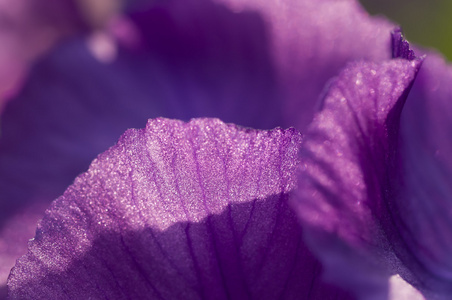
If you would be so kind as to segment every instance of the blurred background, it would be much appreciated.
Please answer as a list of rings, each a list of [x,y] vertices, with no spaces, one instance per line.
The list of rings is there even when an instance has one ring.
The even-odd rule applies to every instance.
[[[359,0],[369,13],[384,15],[401,26],[407,39],[411,42],[431,48],[435,48],[442,52],[451,62],[452,58],[452,0]]]
[[[100,60],[108,60],[114,56],[114,47],[111,35],[121,38],[124,43],[133,43],[133,38],[125,23],[118,26],[122,10],[151,0],[0,0],[0,111],[6,100],[11,98],[20,88],[20,84],[25,77],[29,66],[39,56],[47,51],[59,40],[65,37],[85,31],[107,33],[102,36],[94,35],[95,41],[89,45]],[[452,10],[452,0],[360,0],[367,11],[374,15],[384,15],[395,23],[401,25],[406,37],[409,41],[428,48],[434,48],[443,53],[450,62],[452,58],[452,24],[451,20]]]

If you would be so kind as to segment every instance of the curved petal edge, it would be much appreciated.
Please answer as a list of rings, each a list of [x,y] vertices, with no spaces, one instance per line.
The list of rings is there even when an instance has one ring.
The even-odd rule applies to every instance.
[[[388,277],[391,267],[398,259],[391,249],[392,245],[387,240],[388,231],[393,230],[387,205],[390,189],[390,173],[395,164],[400,116],[402,108],[422,61],[418,59],[411,61],[396,59],[379,64],[366,62],[359,62],[349,65],[331,85],[320,112],[315,117],[307,132],[301,151],[301,171],[298,190],[293,205],[304,226],[307,242],[326,267],[326,276],[334,282],[352,290],[359,299],[386,299],[388,292]],[[347,277],[342,276],[344,268],[350,271]]]
[[[187,123],[165,119],[149,120],[145,130],[128,130],[117,144],[94,160],[87,172],[79,176],[60,198],[53,202],[38,227],[35,238],[29,243],[29,253],[19,259],[8,280],[9,295],[11,299],[31,298],[35,299],[126,298],[187,299],[212,298],[219,299],[251,297],[262,299],[283,297],[290,298],[303,292],[310,293],[318,264],[304,258],[307,251],[301,242],[300,230],[295,216],[287,205],[287,193],[295,188],[296,180],[295,171],[299,163],[298,154],[301,136],[295,129],[264,131],[253,130],[225,124],[216,119],[196,119]],[[321,293],[325,289],[316,283]]]

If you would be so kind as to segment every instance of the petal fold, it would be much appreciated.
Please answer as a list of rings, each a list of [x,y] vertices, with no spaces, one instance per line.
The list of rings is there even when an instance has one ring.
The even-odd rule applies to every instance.
[[[329,279],[353,291],[359,299],[387,299],[388,291],[388,275],[394,263],[397,259],[388,240],[387,231],[395,230],[390,225],[392,215],[387,202],[391,197],[390,175],[396,162],[396,155],[400,114],[409,90],[420,66],[421,60],[410,61],[397,59],[379,64],[366,62],[359,62],[349,65],[330,86],[321,109],[308,129],[301,151],[302,167],[297,195],[293,205],[305,227],[306,239],[325,266]],[[349,270],[347,278],[342,275],[345,269]]]
[[[425,289],[427,293],[432,293],[432,299],[448,299],[452,293],[452,261],[450,255],[452,251],[452,160],[450,154],[452,150],[450,135],[452,128],[452,107],[451,103],[452,93],[450,86],[452,79],[452,68],[441,56],[430,51],[426,52],[426,58],[410,93],[401,119],[401,138],[399,146],[399,171],[395,177],[397,185],[394,207],[399,211],[399,217],[395,219],[404,247],[400,251],[400,256],[406,260],[406,264],[411,265],[418,285]]]

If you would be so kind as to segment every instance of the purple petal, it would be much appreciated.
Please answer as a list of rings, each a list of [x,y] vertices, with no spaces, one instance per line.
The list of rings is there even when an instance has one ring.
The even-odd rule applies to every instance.
[[[386,21],[372,21],[351,1],[289,4],[287,11],[276,5],[252,2],[260,14],[250,12],[234,13],[223,6],[204,1],[191,5],[181,1],[169,1],[164,4],[155,5],[140,19],[137,13],[135,20],[154,43],[152,52],[134,56],[122,50],[116,61],[109,65],[101,64],[92,57],[83,38],[64,43],[36,66],[22,92],[6,110],[1,120],[2,136],[0,143],[0,172],[12,172],[14,176],[0,174],[0,198],[8,202],[27,203],[31,197],[52,200],[63,191],[76,175],[85,170],[88,164],[96,155],[108,148],[125,129],[142,127],[148,118],[162,116],[187,120],[193,117],[211,116],[242,125],[260,128],[273,128],[278,125],[294,126],[300,120],[309,120],[315,102],[327,80],[349,60],[359,57],[379,58],[389,56],[389,32]],[[287,103],[285,94],[300,101],[297,106],[295,118],[281,119],[281,106]],[[298,20],[300,25],[296,31],[282,22],[289,19]],[[294,62],[288,63],[287,49],[292,49]],[[287,84],[295,92],[286,92],[280,87]],[[17,191],[16,186],[30,185],[26,191]],[[148,16],[154,17],[143,24],[138,21]],[[336,11],[343,11],[342,17],[337,17]],[[371,50],[367,49],[368,44],[375,44]],[[357,40],[368,41],[356,45]],[[305,110],[303,102],[311,108]],[[309,118],[302,118],[302,114],[308,114]],[[293,39],[286,35],[297,34]],[[284,14],[296,14],[286,18]],[[10,209],[2,208],[4,214]],[[359,27],[364,32],[355,32]]]
[[[16,259],[26,251],[26,241],[33,236],[34,230],[28,231],[43,212],[42,208],[63,193],[77,175],[86,170],[92,159],[112,145],[127,128],[142,128],[148,118],[163,116],[187,120],[197,116],[217,116],[226,121],[272,129],[280,122],[271,62],[268,57],[263,23],[255,15],[235,14],[209,2],[204,2],[202,16],[220,25],[206,27],[204,50],[211,55],[203,62],[203,52],[194,53],[195,57],[184,56],[179,60],[162,60],[158,53],[136,53],[120,49],[116,60],[109,64],[100,63],[93,56],[84,37],[77,37],[66,41],[41,60],[34,68],[19,95],[8,104],[1,118],[0,161],[0,229],[8,232],[14,229],[7,224],[17,224],[15,215],[28,210],[28,207],[42,207],[33,218],[23,217],[24,228],[17,228],[18,247],[13,247],[17,253]],[[10,252],[0,255],[0,264],[4,270],[1,278],[6,278],[7,270],[14,265],[14,256]],[[163,35],[168,31],[163,22],[157,27]],[[0,243],[7,245],[11,241],[0,234]],[[198,6],[188,6],[187,13],[195,13]],[[234,24],[234,30],[222,29],[226,24]],[[219,37],[224,39],[220,47],[215,47]],[[272,110],[272,115],[264,114],[267,109]],[[177,37],[184,41],[186,36]]]
[[[372,21],[352,2],[290,3],[287,10],[282,11],[279,6],[250,1],[249,6],[258,9],[259,14],[250,12],[234,13],[222,6],[204,0],[190,5],[182,1],[170,1],[155,6],[143,16],[152,16],[144,34],[154,41],[153,52],[134,56],[122,50],[115,62],[109,65],[101,64],[92,57],[82,38],[65,43],[37,65],[20,95],[6,110],[1,120],[2,136],[0,143],[0,171],[8,174],[0,174],[1,210],[4,216],[35,198],[51,201],[65,189],[76,175],[83,171],[95,156],[114,143],[115,139],[126,129],[142,127],[148,118],[162,116],[187,120],[193,117],[209,116],[218,117],[225,121],[260,128],[272,128],[278,125],[296,126],[299,120],[303,123],[310,118],[314,104],[326,81],[349,60],[359,57],[379,58],[389,56],[389,44],[388,24],[382,20]],[[291,106],[287,111],[298,114],[283,121],[281,117],[281,107],[295,102],[286,100],[286,93],[290,99],[297,99],[297,109]],[[300,26],[293,27],[282,22],[289,19],[298,20]],[[292,52],[293,63],[289,64],[287,50]],[[336,11],[342,11],[342,17],[337,17]],[[356,45],[357,39],[367,41]],[[373,43],[371,51],[366,47]]]
[[[294,173],[298,163],[297,155],[301,137],[295,130],[256,131],[225,124],[216,119],[199,119],[186,123],[164,119],[150,120],[145,130],[128,130],[116,145],[98,157],[87,172],[78,177],[64,195],[54,202],[39,225],[35,239],[29,243],[29,253],[18,261],[9,278],[9,292],[12,299],[30,298],[37,299],[71,299],[92,298],[137,299],[148,298],[165,299],[234,298],[272,299],[281,298],[345,299],[346,295],[318,282],[319,266],[302,243],[297,219],[287,205],[288,192],[294,188],[296,179]]]
[[[410,264],[421,286],[438,297],[449,298],[452,293],[452,237],[452,161],[451,157],[452,145],[450,134],[452,127],[451,85],[452,79],[452,70],[437,53],[428,52],[426,58],[410,93],[401,121],[401,141],[399,146],[401,163],[398,181],[397,197],[395,197],[394,207],[399,213],[400,217],[395,220],[404,248],[400,249],[400,256],[404,258],[406,264]]]
[[[382,18],[372,18],[363,10],[358,1],[350,0],[319,0],[315,1],[307,0],[269,1],[265,0],[217,0],[233,10],[243,12],[257,12],[265,23],[268,32],[269,48],[271,56],[275,63],[277,78],[281,91],[279,102],[282,106],[284,126],[295,126],[300,129],[305,129],[318,107],[318,101],[324,89],[325,84],[332,76],[337,76],[340,71],[348,62],[359,59],[367,59],[375,61],[391,58],[391,37],[390,33],[395,26]]]
[[[359,299],[387,299],[388,275],[398,260],[391,249],[387,234],[392,235],[391,218],[398,217],[391,212],[390,173],[394,165],[397,146],[400,113],[409,90],[420,64],[419,60],[409,61],[399,59],[380,64],[361,62],[352,64],[333,82],[323,103],[321,112],[317,114],[309,128],[301,149],[302,165],[297,198],[294,202],[294,206],[305,227],[307,240],[326,267],[327,276],[335,282],[354,291]],[[348,269],[347,276],[342,273]]]
[[[117,60],[109,64],[103,64],[96,60],[88,49],[85,37],[78,37],[63,43],[36,65],[19,96],[10,103],[1,119],[2,137],[0,141],[0,228],[16,215],[36,201],[41,208],[60,195],[78,174],[86,169],[91,160],[114,143],[118,136],[128,128],[141,128],[148,118],[162,116],[187,120],[192,117],[211,116],[242,125],[260,128],[272,128],[279,125],[304,127],[311,118],[314,107],[326,81],[350,60],[363,57],[376,60],[390,56],[390,24],[382,20],[369,18],[354,1],[312,1],[288,2],[285,7],[271,1],[251,1],[243,3],[200,1],[166,1],[154,5],[145,13],[131,15],[151,46],[151,51],[138,53],[119,49]],[[23,242],[32,236],[31,232],[22,236]],[[33,224],[36,219],[26,219],[27,224]]]
[[[0,299],[6,299],[6,282],[11,270],[17,259],[27,252],[26,246],[27,242],[36,230],[36,225],[39,219],[41,219],[48,204],[37,201],[18,211],[11,217],[3,222],[0,232]]]
[[[222,32],[232,37],[226,43],[238,48],[232,51],[215,50],[213,44],[207,43],[207,50],[212,48],[214,58],[203,64],[192,61],[189,66],[173,65],[171,61],[162,62],[153,54],[132,54],[122,49],[116,61],[110,64],[100,63],[91,55],[84,38],[73,39],[62,44],[36,65],[27,83],[18,97],[10,103],[1,119],[2,137],[0,141],[0,171],[6,174],[0,174],[0,199],[8,205],[25,203],[31,198],[46,198],[49,202],[63,192],[77,174],[85,170],[90,162],[97,154],[106,150],[128,128],[141,128],[148,118],[162,116],[187,120],[197,116],[217,116],[228,122],[239,121],[243,125],[258,125],[272,129],[279,123],[274,90],[269,62],[265,55],[264,37],[259,19],[234,14],[211,4],[206,4],[205,17],[219,9],[218,19],[220,23],[249,22],[253,24],[250,31],[235,38],[231,31]],[[217,32],[222,33],[220,25],[206,36],[211,39],[218,39]],[[272,107],[275,114],[263,117],[262,107]],[[249,109],[240,109],[242,103],[254,98]],[[273,106],[265,101],[267,96],[274,100]],[[7,207],[0,210],[7,216]],[[26,191],[19,187],[28,184]],[[246,60],[247,55],[257,60]],[[254,33],[255,40],[248,41]],[[242,48],[250,50],[242,54]]]
[[[237,49],[230,52],[239,54],[230,56],[228,52],[220,52],[220,57],[228,56],[228,60],[210,61],[202,66],[194,62],[185,68],[160,61],[154,56],[140,54],[136,56],[122,49],[115,62],[104,64],[96,60],[89,51],[84,38],[75,38],[62,44],[36,65],[19,96],[9,103],[1,119],[2,136],[0,140],[0,229],[17,213],[36,202],[43,207],[59,196],[80,172],[86,170],[90,161],[113,144],[126,129],[143,127],[148,118],[162,116],[185,119],[198,116],[218,116],[227,121],[240,121],[244,125],[259,124],[263,127],[274,127],[278,124],[277,101],[272,101],[274,115],[263,118],[262,110],[272,106],[265,99],[274,99],[275,93],[269,63],[264,50],[261,23],[252,17],[250,33],[239,36],[237,42],[232,34],[231,46],[237,45]],[[18,253],[17,258],[26,251],[26,241],[33,236],[33,230],[26,234],[24,230],[18,228],[22,235],[22,250]],[[14,265],[14,256],[0,255],[0,264],[5,266],[5,270]],[[226,11],[222,20],[241,20],[241,17]],[[241,41],[252,45],[250,52],[242,53],[240,45]],[[240,109],[243,103],[249,99],[255,99],[248,109]],[[26,218],[22,221],[34,225],[38,219]],[[235,60],[239,56],[248,55],[256,60],[239,59]],[[255,39],[248,42],[248,37],[255,33]],[[217,38],[214,30],[209,37]]]
[[[171,78],[164,78],[177,92],[178,99],[163,99],[173,105],[169,109],[177,119],[186,119],[190,117],[218,117],[224,121],[257,128],[273,128],[282,122],[281,115],[279,87],[276,81],[273,61],[270,55],[267,29],[260,15],[250,12],[236,13],[212,1],[201,1],[193,0],[183,1],[174,0],[153,3],[150,7],[131,14],[131,19],[141,34],[144,46],[143,54],[159,61],[178,82],[170,82]],[[149,65],[146,73],[149,73],[153,66]]]
[[[392,57],[395,58],[403,58],[408,60],[412,60],[416,59],[416,55],[414,51],[410,48],[410,46],[408,42],[404,37],[401,28],[396,28],[392,33],[392,46],[393,52]]]

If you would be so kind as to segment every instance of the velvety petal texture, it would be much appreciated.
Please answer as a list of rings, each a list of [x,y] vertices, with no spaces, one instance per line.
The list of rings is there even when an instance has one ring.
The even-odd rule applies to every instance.
[[[123,42],[126,46],[115,50],[114,59],[103,60],[105,52],[109,58],[108,45],[91,36],[78,36],[64,41],[35,65],[19,94],[8,104],[1,118],[0,159],[0,226],[4,232],[14,230],[5,224],[15,224],[15,214],[25,214],[29,207],[41,207],[32,218],[23,218],[24,228],[33,228],[45,206],[61,194],[77,175],[86,170],[92,159],[112,145],[127,128],[143,128],[147,119],[162,116],[186,120],[195,117],[217,117],[240,125],[269,129],[279,125],[304,127],[309,121],[322,89],[331,76],[336,75],[347,61],[363,57],[374,60],[390,57],[390,23],[379,19],[372,19],[353,1],[263,1],[220,2],[204,0],[171,0],[167,1],[154,1],[144,10],[130,13],[130,31],[123,38],[135,31],[137,39]],[[7,270],[14,264],[13,255],[0,256],[0,278],[6,278]],[[15,247],[18,257],[26,252],[25,243],[34,233],[19,229],[23,248]],[[0,244],[9,244],[0,232]]]
[[[187,123],[165,119],[150,120],[144,130],[129,130],[122,136],[117,145],[100,155],[63,195],[53,203],[38,227],[36,235],[29,245],[29,253],[18,261],[9,278],[9,296],[13,299],[31,298],[36,299],[200,299],[276,299],[347,299],[346,295],[318,281],[319,266],[302,243],[297,219],[287,204],[288,192],[295,187],[298,151],[302,136],[295,130],[256,131],[225,124],[215,119],[197,119]]]
[[[328,278],[354,292],[359,299],[388,299],[388,280],[390,272],[394,272],[398,262],[387,236],[393,234],[392,218],[399,216],[391,209],[392,198],[390,181],[396,158],[400,114],[407,95],[421,63],[419,60],[410,61],[402,59],[396,59],[381,64],[360,62],[349,65],[331,85],[323,103],[321,111],[317,114],[308,130],[301,149],[302,170],[299,180],[298,192],[293,204],[303,223],[308,243],[324,264]],[[343,271],[348,270],[345,277]]]

